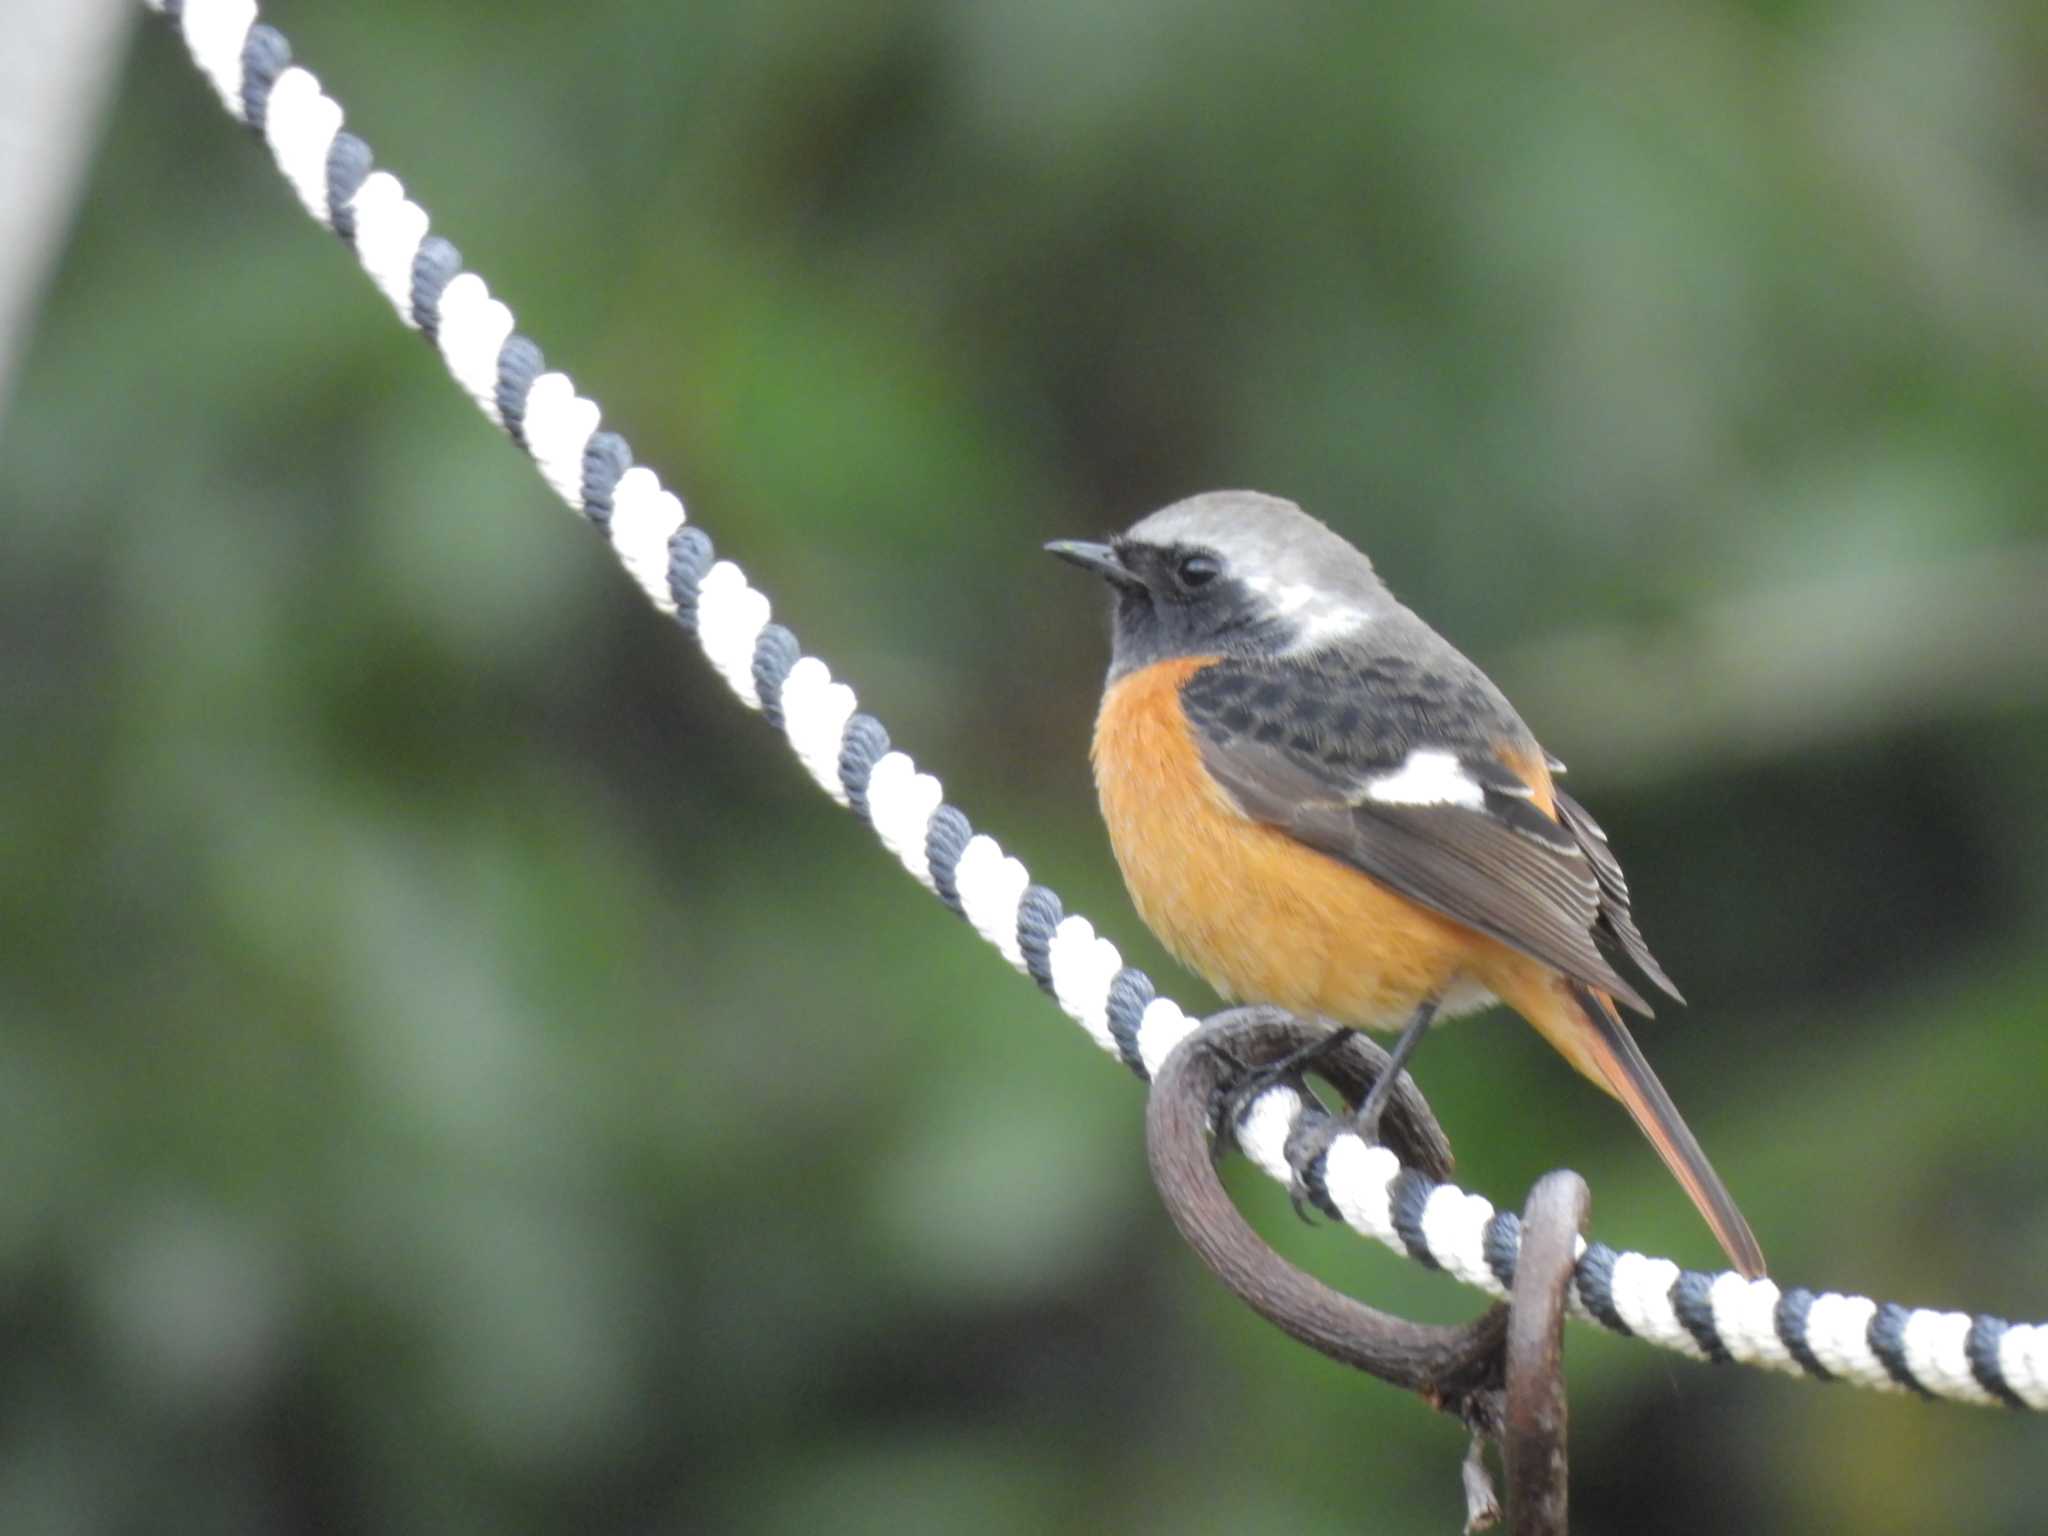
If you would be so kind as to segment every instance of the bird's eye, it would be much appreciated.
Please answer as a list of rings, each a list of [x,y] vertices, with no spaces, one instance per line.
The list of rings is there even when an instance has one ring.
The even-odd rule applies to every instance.
[[[1206,586],[1221,574],[1221,566],[1215,558],[1204,554],[1192,554],[1182,557],[1176,567],[1176,577],[1182,587],[1191,590]]]

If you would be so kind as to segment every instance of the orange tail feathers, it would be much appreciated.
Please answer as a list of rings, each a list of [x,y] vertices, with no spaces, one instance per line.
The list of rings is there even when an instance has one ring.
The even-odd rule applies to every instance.
[[[1764,1277],[1766,1260],[1745,1218],[1606,995],[1576,983],[1560,983],[1550,989],[1551,1006],[1528,1014],[1531,1023],[1579,1070],[1619,1099],[1698,1209],[1737,1271],[1751,1279]]]

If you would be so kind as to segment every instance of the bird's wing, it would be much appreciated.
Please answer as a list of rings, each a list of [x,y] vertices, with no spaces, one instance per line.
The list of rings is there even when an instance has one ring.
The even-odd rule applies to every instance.
[[[1476,669],[1427,668],[1416,663],[1282,658],[1220,661],[1190,676],[1180,695],[1203,762],[1248,817],[1277,827],[1415,901],[1545,962],[1647,1014],[1649,1006],[1603,950],[1603,941],[1619,948],[1669,990],[1628,914],[1625,883],[1596,826],[1574,805],[1557,820],[1541,805],[1551,788],[1527,780],[1510,764],[1545,761],[1520,722]]]
[[[1560,790],[1553,789],[1555,806],[1561,825],[1571,831],[1591,864],[1601,889],[1601,918],[1611,942],[1620,948],[1629,961],[1665,993],[1682,1004],[1684,998],[1656,960],[1632,918],[1628,885],[1603,829],[1575,799]]]

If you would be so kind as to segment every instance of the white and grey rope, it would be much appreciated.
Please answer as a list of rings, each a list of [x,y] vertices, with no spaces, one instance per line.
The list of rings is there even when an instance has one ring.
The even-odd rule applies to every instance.
[[[782,730],[806,770],[832,798],[864,818],[901,863],[1140,1077],[1147,1077],[1197,1025],[1112,946],[944,798],[939,781],[891,746],[886,730],[771,614],[769,600],[686,519],[683,507],[561,372],[546,370],[540,348],[514,331],[512,317],[390,173],[375,169],[366,143],[343,128],[343,113],[249,0],[143,0],[173,23],[232,116],[266,139],[281,171],[311,214],[347,242],[403,321],[430,340],[475,404],[527,451],[557,495],[588,519],[657,608],[674,615],[741,700]],[[1741,1362],[1820,1379],[1975,1403],[2048,1411],[2048,1326],[1918,1308],[1703,1271],[1595,1242],[1582,1245],[1571,1300],[1574,1314],[1700,1360]],[[1519,1249],[1519,1218],[1478,1196],[1402,1168],[1389,1151],[1344,1134],[1307,1169],[1307,1195],[1356,1230],[1500,1299],[1508,1294]],[[1272,1087],[1246,1107],[1237,1142],[1273,1178],[1293,1181],[1285,1146],[1307,1106],[1292,1088]]]

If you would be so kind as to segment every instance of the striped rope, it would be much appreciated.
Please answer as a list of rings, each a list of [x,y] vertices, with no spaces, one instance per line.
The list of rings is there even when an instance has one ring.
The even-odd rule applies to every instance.
[[[513,318],[389,172],[374,170],[369,146],[343,128],[343,112],[249,0],[143,0],[174,24],[230,114],[266,140],[281,171],[311,215],[346,241],[402,320],[436,346],[457,382],[530,456],[556,494],[590,522],[654,605],[675,617],[742,702],[781,729],[800,762],[828,795],[863,818],[902,865],[1044,990],[1109,1053],[1146,1079],[1197,1024],[1046,887],[944,799],[940,782],[891,745],[885,728],[772,616],[769,600],[686,519],[684,508],[563,373],[546,369],[540,348],[514,331]],[[1919,1308],[1681,1268],[1672,1261],[1582,1241],[1570,1302],[1573,1315],[1691,1357],[1958,1401],[2048,1412],[2048,1326]],[[1519,1251],[1519,1219],[1481,1197],[1402,1168],[1387,1149],[1342,1134],[1302,1174],[1306,1195],[1360,1233],[1500,1299],[1508,1296]],[[1296,1180],[1284,1151],[1300,1117],[1317,1112],[1292,1088],[1277,1086],[1244,1108],[1237,1140],[1254,1162],[1284,1184]]]

